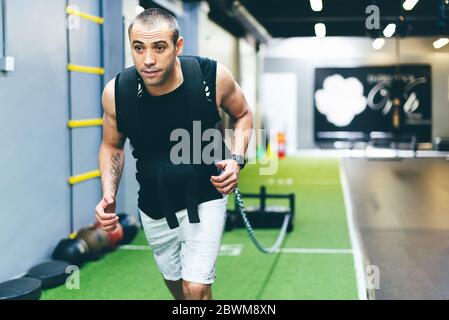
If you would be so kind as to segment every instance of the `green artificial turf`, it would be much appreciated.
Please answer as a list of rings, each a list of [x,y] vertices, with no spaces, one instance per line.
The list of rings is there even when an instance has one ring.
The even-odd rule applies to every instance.
[[[280,253],[269,255],[259,252],[253,244],[243,228],[224,233],[222,244],[239,244],[242,249],[238,256],[220,255],[217,264],[217,277],[213,289],[214,299],[358,299],[353,257],[352,253]],[[239,186],[241,193],[258,192],[261,185],[265,185],[268,193],[285,193],[294,192],[296,196],[295,228],[293,232],[288,234],[283,244],[283,248],[334,249],[351,249],[339,173],[338,159],[304,158],[290,157],[279,162],[278,172],[273,176],[261,176],[259,165],[249,165],[242,171]],[[80,290],[70,290],[63,286],[43,291],[42,299],[172,299],[156,266],[150,250],[132,250],[120,249],[97,261],[88,263],[80,269]],[[256,230],[257,237],[267,246],[272,246],[280,230]],[[132,245],[147,245],[142,231],[134,241]],[[267,204],[288,204],[284,200],[272,201]],[[232,196],[229,200],[229,207],[234,208]],[[247,205],[255,204],[255,201],[246,201]]]

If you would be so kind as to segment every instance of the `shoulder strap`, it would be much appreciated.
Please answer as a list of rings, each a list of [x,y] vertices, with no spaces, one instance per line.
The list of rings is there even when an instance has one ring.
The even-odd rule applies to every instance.
[[[116,110],[117,130],[128,136],[133,133],[129,131],[133,126],[129,129],[127,125],[134,119],[136,119],[137,113],[137,97],[138,89],[137,72],[134,66],[124,70],[119,74],[117,75],[115,83],[115,102]]]
[[[197,59],[193,56],[182,56],[178,58],[180,58],[182,70],[183,71],[185,87],[186,89],[188,102],[192,113],[192,120],[199,120],[206,121],[209,126],[211,120],[210,104],[209,106],[205,97],[205,89],[204,80],[200,65]]]

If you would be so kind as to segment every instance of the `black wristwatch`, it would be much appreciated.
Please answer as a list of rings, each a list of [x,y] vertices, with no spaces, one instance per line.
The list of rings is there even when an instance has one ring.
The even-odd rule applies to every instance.
[[[244,157],[244,156],[236,154],[232,154],[232,159],[236,161],[239,165],[240,166],[240,170],[241,170],[245,167],[246,163],[246,161]]]

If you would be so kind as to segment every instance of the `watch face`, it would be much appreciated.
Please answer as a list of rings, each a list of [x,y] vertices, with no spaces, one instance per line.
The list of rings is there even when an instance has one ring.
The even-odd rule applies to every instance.
[[[245,160],[243,156],[239,155],[237,155],[233,154],[232,156],[233,160],[234,160],[239,164],[240,168],[243,168],[245,165]]]

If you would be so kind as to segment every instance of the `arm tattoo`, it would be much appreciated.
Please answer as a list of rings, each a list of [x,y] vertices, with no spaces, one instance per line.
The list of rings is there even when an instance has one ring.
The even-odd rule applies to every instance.
[[[110,173],[112,177],[112,186],[114,194],[117,192],[122,172],[123,166],[123,162],[120,153],[114,153],[111,155],[111,159],[112,165],[110,171]]]

